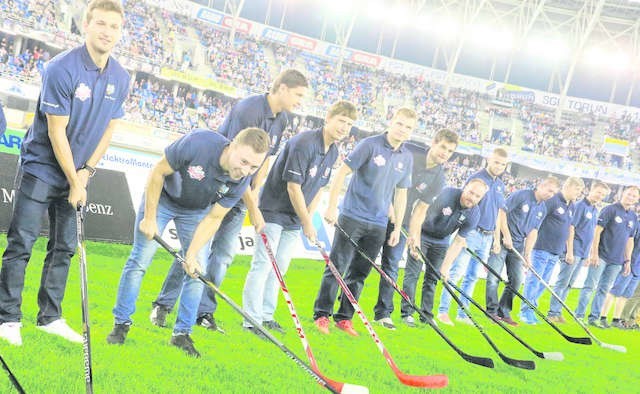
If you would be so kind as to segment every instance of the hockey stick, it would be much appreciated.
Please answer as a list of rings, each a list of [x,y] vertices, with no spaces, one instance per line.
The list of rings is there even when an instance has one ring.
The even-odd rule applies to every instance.
[[[541,282],[569,313],[572,317],[585,331],[599,346],[620,352],[624,353],[628,350],[623,345],[609,344],[601,341],[595,337],[595,336],[588,328],[581,319],[578,318],[575,314],[560,298],[553,290],[548,283],[547,284],[536,271],[531,267],[529,269],[536,278]],[[579,338],[586,340],[583,342],[577,342],[575,343],[588,344],[592,344],[590,338]],[[524,261],[523,256],[515,250],[514,251],[519,258]]]
[[[3,368],[7,373],[11,382],[16,390],[21,394],[25,394],[25,390],[23,388],[20,384],[16,377],[12,372],[2,356],[0,356],[0,361],[2,365]]]
[[[89,394],[93,393],[92,359],[91,354],[90,329],[90,325],[88,301],[88,286],[87,273],[86,254],[84,246],[84,219],[83,204],[78,204],[76,212],[77,241],[79,253],[80,267],[81,291],[82,319],[82,327],[84,363],[84,372],[86,391]]]
[[[539,316],[557,332],[569,342],[580,344],[591,344],[591,339],[584,337],[573,337],[566,334],[558,327],[553,322],[549,321],[547,317],[525,297],[507,281],[506,281],[490,266],[478,256],[475,252],[468,248],[464,249],[485,267],[486,267],[489,272],[498,278],[498,280],[502,282],[511,289],[511,291],[525,303]]]
[[[369,391],[367,387],[340,382],[329,379],[320,373],[314,356],[295,309],[291,296],[278,266],[272,249],[264,232],[260,232],[260,236],[265,247],[275,274],[278,280],[284,297],[298,334],[310,364],[315,373],[322,377],[333,387],[340,393],[368,393]]]
[[[241,315],[248,321],[263,335],[280,349],[300,367],[306,372],[313,377],[316,381],[327,389],[335,394],[340,394],[330,383],[317,373],[281,342],[277,339],[259,323],[249,315],[229,297],[211,282],[198,275],[197,278],[207,286],[232,307],[235,311]],[[159,235],[155,234],[153,239],[157,242],[180,262],[184,264],[185,260],[179,253],[171,248]]]
[[[427,375],[423,376],[409,375],[402,372],[395,363],[390,354],[385,347],[361,309],[357,301],[349,289],[335,266],[330,260],[328,255],[320,243],[316,241],[315,245],[320,252],[327,266],[332,273],[342,290],[344,296],[346,296],[365,326],[390,367],[400,382],[406,385],[414,387],[431,388],[440,388],[448,386],[448,377],[445,375]]]
[[[462,302],[441,274],[430,262],[423,253],[421,249],[417,248],[418,254],[420,262],[433,272],[443,283],[445,289],[465,312],[473,324],[478,330],[486,341],[505,363],[518,368],[531,370],[535,369],[535,362],[528,360],[520,360],[508,357],[502,352],[475,319],[471,315],[467,307]],[[401,227],[402,234],[407,237],[406,231]],[[352,241],[358,250],[359,248],[351,238],[351,243]],[[360,253],[364,255],[363,251],[359,250]],[[421,315],[426,313],[421,310]],[[369,263],[373,263],[369,258]],[[428,321],[433,319],[427,319]]]
[[[495,367],[492,358],[475,356],[468,354],[463,351],[451,341],[441,329],[437,326],[433,320],[427,317],[425,313],[412,302],[410,298],[395,282],[392,278],[391,278],[362,251],[354,240],[336,223],[336,228],[343,233],[356,248],[359,254],[366,258],[369,262],[387,282],[391,284],[393,287],[410,306],[413,309],[420,315],[423,320],[427,322],[448,345],[465,360],[474,364],[490,368]]]

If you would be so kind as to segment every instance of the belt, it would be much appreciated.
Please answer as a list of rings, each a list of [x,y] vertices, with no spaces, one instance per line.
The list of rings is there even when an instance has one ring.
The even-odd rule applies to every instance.
[[[494,232],[494,230],[486,230],[479,228],[475,229],[480,233],[484,235],[493,234]]]

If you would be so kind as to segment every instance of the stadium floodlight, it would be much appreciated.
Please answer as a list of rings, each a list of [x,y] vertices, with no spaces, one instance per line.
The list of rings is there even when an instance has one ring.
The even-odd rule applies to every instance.
[[[622,51],[618,51],[618,52],[611,54],[607,57],[606,64],[612,71],[619,72],[623,71],[629,68],[631,61],[630,56]]]
[[[548,59],[548,62],[554,64],[566,58],[569,51],[569,47],[564,39],[557,37],[533,36],[527,41],[526,46],[528,52],[532,55],[537,57],[544,56],[545,59]]]
[[[476,45],[483,48],[498,51],[503,51],[511,49],[513,47],[514,37],[512,32],[505,28],[499,30],[486,25],[474,25],[468,32],[470,40]]]
[[[402,4],[398,4],[388,10],[388,16],[392,24],[399,27],[404,25],[413,24],[410,10],[407,6]]]
[[[332,14],[338,16],[343,16],[351,12],[354,8],[354,0],[323,0],[322,3],[327,11]]]
[[[605,51],[598,47],[592,47],[585,50],[583,58],[588,65],[594,67],[601,67],[608,63],[607,57],[609,55],[605,53]]]
[[[387,9],[385,6],[383,1],[377,0],[379,1],[374,1],[370,2],[367,6],[367,13],[368,17],[374,20],[380,20],[384,19],[387,13]]]
[[[451,17],[445,17],[438,19],[434,25],[434,30],[436,35],[443,40],[446,41],[452,40],[458,36],[461,29],[460,23],[455,19]]]
[[[434,21],[430,14],[422,14],[414,17],[414,25],[420,30],[425,31],[430,30],[434,27],[433,26]]]

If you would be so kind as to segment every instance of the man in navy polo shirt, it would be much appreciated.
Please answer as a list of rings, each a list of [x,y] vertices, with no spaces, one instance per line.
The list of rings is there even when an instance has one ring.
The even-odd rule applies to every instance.
[[[478,206],[481,214],[477,229],[470,233],[466,240],[468,247],[485,261],[488,259],[490,250],[493,246],[495,253],[499,252],[500,246],[500,235],[502,235],[504,245],[510,248],[512,244],[506,221],[506,216],[504,210],[504,184],[500,178],[506,168],[508,161],[508,153],[502,148],[496,148],[488,158],[486,168],[479,171],[472,175],[467,181],[477,178],[482,179],[490,188]],[[469,253],[463,253],[457,258],[448,274],[451,282],[457,283],[464,274],[461,286],[462,290],[468,295],[472,295],[478,275],[478,271],[480,263],[470,257]],[[451,297],[448,292],[442,292],[438,312],[438,320],[448,325],[453,325],[448,313]],[[464,323],[471,324],[461,308],[458,308],[456,320]],[[463,298],[463,302],[468,306],[468,300]]]
[[[421,265],[415,261],[418,255],[416,249],[420,247],[428,262],[435,270],[439,270],[445,279],[452,264],[466,245],[466,237],[475,229],[480,218],[480,211],[477,205],[489,189],[483,179],[475,178],[470,180],[463,189],[451,188],[446,188],[434,199],[424,200],[420,197],[414,209],[409,232],[412,236],[408,239],[409,256],[407,264],[412,266]],[[429,318],[433,319],[434,294],[438,277],[430,268],[426,266],[422,289],[421,309]],[[415,290],[420,271],[412,270],[404,275],[403,289],[413,302],[415,298]],[[401,306],[401,313],[404,322],[411,327],[416,324],[408,319],[414,312],[412,307],[403,299]],[[450,236],[457,230],[458,232],[453,241],[449,242]],[[414,238],[415,233],[419,236]]]
[[[619,202],[603,208],[599,215],[588,263],[589,268],[586,280],[580,293],[578,306],[575,313],[579,317],[583,317],[593,289],[597,289],[591,305],[591,311],[588,317],[588,324],[599,327],[607,327],[606,317],[601,317],[602,306],[606,295],[610,290],[617,275],[622,269],[629,270],[633,245],[633,236],[637,217],[633,209],[640,197],[640,189],[635,186],[628,186],[623,192]]]
[[[49,215],[50,234],[38,298],[39,311],[37,319],[37,327],[46,332],[59,335],[73,342],[82,343],[82,337],[71,329],[61,317],[61,303],[64,295],[70,262],[76,248],[76,208],[87,203],[86,186],[97,165],[108,146],[118,119],[124,116],[123,105],[129,86],[129,74],[110,54],[121,36],[124,14],[120,2],[113,0],[94,0],[88,5],[84,25],[86,36],[85,44],[64,52],[50,60],[43,71],[42,86],[33,123],[24,137],[16,182],[16,194],[12,219],[7,236],[8,245],[3,255],[0,278],[0,336],[16,346],[22,343],[20,328],[22,295],[26,265],[29,260],[33,245],[41,229],[43,215],[48,211]]]
[[[569,228],[573,220],[574,202],[580,195],[584,188],[584,183],[581,178],[569,177],[564,183],[561,191],[545,202],[547,213],[540,227],[535,245],[530,256],[523,256],[531,262],[531,266],[542,278],[548,284],[554,268],[560,259],[560,255],[566,251],[566,244],[569,233]],[[528,273],[526,277],[523,292],[524,297],[537,307],[539,299],[545,288],[535,275]],[[521,321],[526,324],[536,324],[538,321],[532,308],[523,302],[520,312]]]
[[[268,155],[273,157],[278,151],[283,131],[287,128],[290,111],[298,107],[307,90],[308,83],[306,77],[298,71],[290,69],[282,72],[273,83],[270,93],[246,97],[235,104],[217,131],[228,139],[232,139],[243,129],[249,127],[257,127],[266,131],[270,137],[271,150]],[[250,187],[239,201],[224,218],[220,230],[212,241],[209,256],[208,270],[205,277],[217,286],[222,283],[228,267],[232,262],[238,248],[238,239],[247,211],[257,233],[264,229],[264,220],[258,206],[258,194],[269,168],[269,163],[265,162],[259,171],[253,177]],[[177,300],[182,278],[182,269],[178,261],[174,260],[172,267],[166,277],[159,295],[153,303],[154,307],[150,317],[153,324],[164,327],[167,313],[171,310]],[[207,288],[203,293],[198,315],[198,324],[215,331],[218,327],[213,316],[217,307],[214,292]]]
[[[280,272],[284,275],[288,268],[301,228],[304,234],[311,242],[315,242],[317,236],[312,220],[312,216],[321,194],[320,189],[328,183],[333,165],[338,157],[338,149],[336,143],[348,135],[357,117],[356,107],[348,101],[339,101],[329,108],[323,128],[298,134],[289,140],[280,154],[269,174],[261,194],[260,208],[266,222],[264,230],[274,254]],[[250,269],[245,280],[243,295],[243,308],[247,313],[266,327],[277,330],[282,329],[273,316],[276,308],[279,285],[263,242],[257,233],[255,243],[256,247]],[[245,320],[244,327],[260,335],[250,322]]]
[[[556,194],[560,187],[559,179],[553,177],[547,177],[533,190],[526,189],[514,192],[506,199],[507,223],[513,244],[512,249],[503,246],[499,253],[491,253],[488,263],[496,272],[501,273],[506,263],[508,282],[516,289],[520,288],[524,279],[523,265],[529,265],[529,261],[522,262],[514,250],[525,256],[529,256],[536,242],[539,227],[547,213],[545,202]],[[495,317],[513,326],[519,325],[511,317],[514,294],[510,287],[505,287],[499,301],[497,292],[499,284],[499,278],[488,272],[487,277],[485,294],[487,311]]]
[[[442,129],[435,135],[430,148],[426,150],[414,143],[408,142],[404,144],[413,153],[412,185],[408,192],[407,207],[403,220],[398,224],[398,220],[389,220],[387,227],[387,238],[397,225],[402,225],[409,228],[412,208],[418,198],[424,201],[430,201],[437,196],[446,184],[445,173],[443,165],[454,153],[458,143],[458,134],[447,129]],[[375,321],[384,327],[393,330],[395,326],[390,316],[394,309],[393,301],[394,287],[381,277],[379,284],[379,290],[377,303],[374,308]],[[381,267],[386,274],[390,276],[393,280],[397,280],[399,262],[403,255],[406,243],[406,237],[401,237],[397,245],[391,247],[386,242],[383,246],[381,262]],[[411,267],[406,266],[405,271],[412,269],[421,270],[421,263]]]
[[[596,204],[600,203],[610,192],[610,188],[604,183],[599,181],[595,181],[586,197],[575,204],[572,222],[569,228],[569,235],[567,239],[567,249],[565,258],[561,260],[560,269],[556,283],[554,287],[554,291],[560,298],[564,302],[572,285],[575,280],[578,269],[587,257],[590,249],[594,234],[598,216],[598,212]],[[550,321],[558,323],[565,323],[566,321],[562,315],[562,304],[554,297],[551,298],[549,311],[547,316]]]
[[[628,300],[633,296],[640,282],[640,221],[637,221],[633,239],[634,245],[633,251],[631,257],[631,264],[629,270],[622,269],[618,275],[611,289],[607,295],[604,302],[601,315],[607,317],[611,305],[614,305],[614,311],[611,326],[621,329],[628,329],[629,327],[621,318],[622,313]]]
[[[417,123],[417,114],[410,108],[399,108],[394,115],[386,133],[363,139],[346,159],[338,171],[331,185],[328,206],[325,216],[326,221],[331,224],[336,223],[338,197],[347,176],[353,173],[341,207],[340,215],[337,222],[372,260],[376,257],[386,239],[390,246],[395,246],[400,238],[400,226],[385,239],[389,210],[392,203],[395,217],[402,218],[406,207],[407,189],[411,184],[412,155],[403,144],[410,136]],[[348,238],[340,231],[335,231],[331,254],[331,259],[340,273],[344,273],[345,282],[355,297],[359,297],[365,280],[371,269],[370,263],[358,254]],[[325,334],[329,333],[329,317],[332,313],[337,292],[338,284],[330,270],[326,267],[323,275],[319,292],[314,305],[314,319],[319,331]],[[351,321],[354,310],[347,297],[342,297],[340,307],[334,318],[337,327],[353,336],[357,336]]]
[[[200,357],[189,335],[197,317],[197,310],[203,291],[202,281],[187,277],[184,272],[194,277],[196,271],[204,273],[206,269],[208,248],[204,247],[219,228],[224,217],[243,195],[251,180],[250,175],[258,170],[269,149],[269,137],[262,129],[248,128],[239,133],[231,142],[219,134],[205,129],[195,130],[166,147],[165,154],[152,170],[147,183],[145,194],[137,214],[133,248],[123,269],[114,310],[115,324],[106,341],[111,344],[123,344],[132,323],[132,317],[143,277],[159,245],[153,239],[154,235],[161,234],[169,220],[174,220],[182,249],[186,251],[180,292],[181,300],[170,344],[183,349],[189,356]]]

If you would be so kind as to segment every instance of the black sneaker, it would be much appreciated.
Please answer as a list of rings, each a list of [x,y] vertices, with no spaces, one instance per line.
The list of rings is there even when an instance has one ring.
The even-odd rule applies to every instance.
[[[170,310],[170,309],[165,307],[158,304],[155,304],[151,312],[150,316],[150,320],[153,325],[160,327],[166,327],[166,317]]]
[[[243,327],[244,330],[251,332],[261,339],[264,340],[268,340],[268,339],[260,330],[255,327]]]
[[[127,324],[115,324],[113,329],[106,339],[109,344],[120,344],[120,345],[124,343],[128,332],[131,326]]]
[[[216,331],[221,333],[224,334],[225,332],[217,323],[215,319],[211,313],[207,313],[198,317],[196,321],[196,324],[200,326],[204,327],[209,330]]]
[[[285,333],[285,331],[281,325],[276,321],[272,320],[268,321],[264,321],[262,326],[270,330],[283,334]]]
[[[171,345],[175,346],[183,350],[188,356],[198,358],[202,355],[195,349],[192,338],[187,334],[179,334],[177,335],[172,335],[171,339],[170,341]]]
[[[616,328],[625,330],[628,329],[628,328],[625,323],[621,320],[614,320],[613,322],[612,320],[611,326]]]

